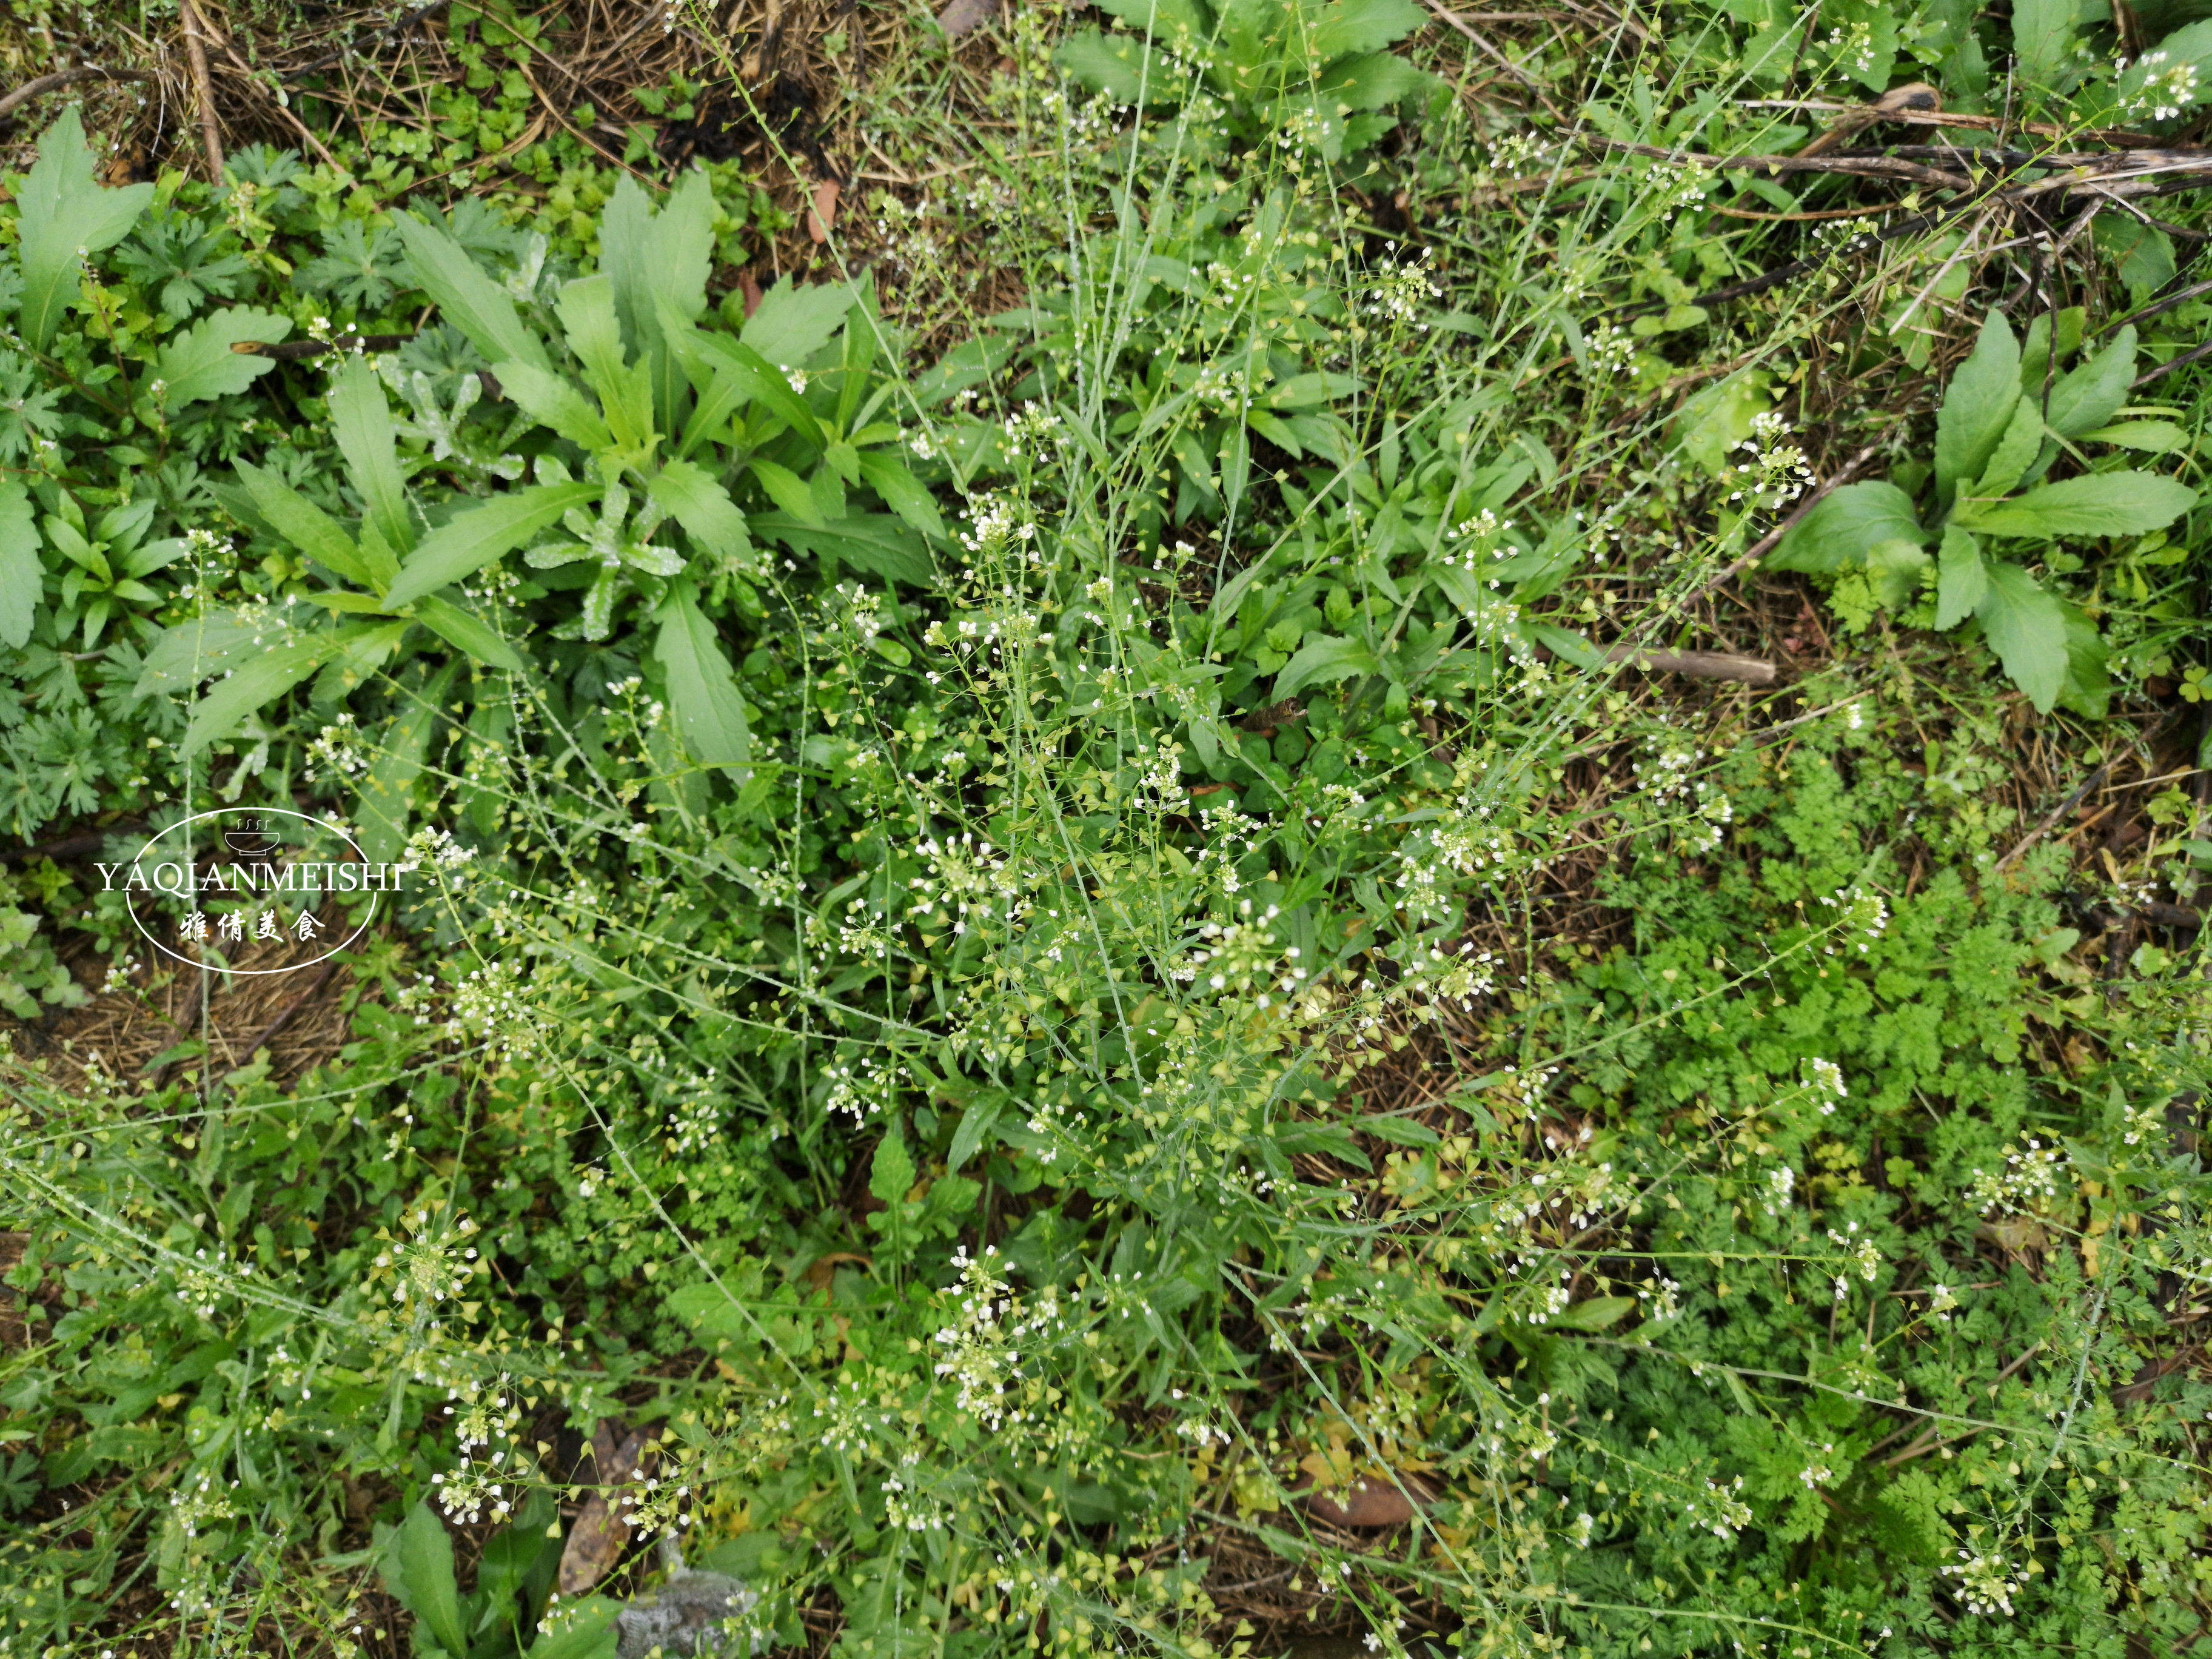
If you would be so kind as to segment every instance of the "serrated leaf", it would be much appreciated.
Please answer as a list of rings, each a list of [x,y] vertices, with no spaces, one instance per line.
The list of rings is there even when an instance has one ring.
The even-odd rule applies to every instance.
[[[1280,702],[1307,685],[1332,683],[1377,672],[1378,665],[1373,653],[1364,641],[1347,637],[1322,635],[1310,637],[1279,673],[1269,697],[1272,702]]]
[[[96,182],[95,171],[100,159],[87,146],[78,106],[71,104],[40,141],[38,155],[17,196],[22,292],[17,313],[20,331],[32,349],[43,350],[50,344],[64,312],[81,302],[80,264],[82,253],[104,251],[126,236],[153,198],[156,186],[146,183],[109,191]]]
[[[1881,480],[1840,487],[1821,501],[1784,537],[1764,562],[1764,568],[1831,574],[1860,567],[1869,548],[1890,540],[1924,541],[1925,538],[1909,497],[1894,485]]]
[[[537,486],[498,496],[453,519],[425,538],[404,564],[385,599],[395,610],[464,578],[558,521],[568,509],[592,503],[601,492],[596,484],[575,483]]]
[[[458,668],[449,664],[412,695],[404,697],[398,714],[384,727],[379,752],[357,793],[356,839],[365,856],[373,863],[393,862],[406,846],[413,807],[413,789],[423,769],[439,714]]]
[[[897,1206],[915,1184],[917,1172],[896,1118],[890,1121],[872,1159],[868,1186],[871,1194],[889,1206]]]
[[[449,1537],[427,1499],[418,1501],[389,1541],[380,1571],[389,1590],[439,1644],[457,1658],[467,1652],[467,1636]]]
[[[1986,318],[1974,353],[1954,372],[1939,409],[1935,459],[1938,508],[1948,507],[1960,483],[1982,474],[2004,434],[2020,397],[2018,344],[2002,314],[1992,311]]]
[[[1930,560],[1917,540],[1899,538],[1879,542],[1868,550],[1866,566],[1869,585],[1881,605],[1893,612],[1903,609],[1917,592],[1921,575]]]
[[[479,663],[511,672],[520,672],[526,665],[516,650],[482,620],[437,594],[429,594],[415,602],[412,613],[415,619]]]
[[[744,701],[714,626],[699,610],[688,581],[676,584],[657,613],[660,629],[654,650],[666,674],[671,710],[685,747],[694,757],[708,766],[742,769],[750,764],[750,736]]]
[[[1939,551],[1936,629],[1948,630],[1972,615],[1985,596],[1989,583],[1978,544],[1970,533],[1955,526],[1947,528]]]
[[[2067,438],[2078,438],[2108,422],[2126,403],[2132,386],[2137,348],[2136,330],[2130,324],[2121,328],[2108,347],[2060,379],[2051,391],[2047,421],[2050,429]],[[2027,399],[2036,399],[2033,389]]]
[[[737,556],[751,547],[744,514],[736,507],[721,484],[699,466],[686,459],[670,460],[647,481],[651,497],[676,519],[703,549],[719,556]]]
[[[336,633],[323,633],[254,656],[212,686],[194,708],[179,752],[187,760],[212,742],[231,736],[247,716],[305,679],[340,647],[341,640]]]
[[[292,330],[289,318],[248,306],[220,309],[163,343],[157,353],[151,390],[156,402],[170,409],[221,396],[242,394],[258,377],[275,368],[274,359],[232,351],[233,344],[248,342],[271,343],[284,340]]]
[[[847,283],[801,284],[790,276],[767,289],[753,315],[744,323],[739,342],[773,364],[787,368],[801,368],[835,337],[854,303],[854,292]]]
[[[580,389],[565,377],[548,370],[511,360],[500,363],[494,372],[507,398],[532,418],[589,453],[597,453],[612,447],[615,440],[605,420]]]
[[[2165,527],[2196,504],[2197,492],[2178,482],[2153,474],[2126,471],[2079,477],[2039,487],[2009,501],[1964,515],[1966,525],[1980,534],[2048,541],[2062,538],[2136,535]]]
[[[423,291],[437,304],[444,320],[454,326],[491,362],[519,362],[548,372],[553,366],[542,342],[523,322],[512,299],[445,230],[402,210],[394,216],[394,224],[406,249],[409,264]]]
[[[969,1104],[964,1110],[954,1134],[947,1157],[947,1172],[956,1172],[988,1145],[989,1135],[997,1124],[1003,1109],[1003,1102],[995,1099]]]
[[[28,493],[20,478],[0,479],[0,643],[19,649],[28,641],[43,590],[44,568],[40,556],[41,543]]]
[[[350,357],[332,374],[329,398],[334,438],[345,459],[353,483],[362,496],[369,522],[375,526],[386,547],[396,555],[403,555],[415,545],[415,533],[396,453],[397,434],[379,377],[361,357]]]
[[[827,521],[818,508],[808,484],[782,465],[756,456],[748,465],[769,497],[783,513],[818,531],[826,528]]]
[[[1987,587],[1975,614],[2010,678],[2026,693],[2039,713],[2049,713],[2063,688],[2069,666],[2065,608],[2057,598],[2041,588],[2023,568],[1997,561],[1986,564]]]
[[[234,465],[261,519],[295,547],[343,579],[366,586],[371,581],[368,570],[352,539],[335,520],[270,472],[242,459]]]
[[[885,503],[908,525],[927,535],[943,539],[946,532],[937,504],[906,465],[894,456],[878,452],[860,452],[858,459],[859,471]]]
[[[755,514],[749,520],[751,530],[793,550],[816,556],[833,556],[884,579],[918,587],[928,586],[935,579],[934,568],[920,536],[890,514],[860,514],[814,526],[781,514]]]
[[[1345,55],[1376,52],[1426,26],[1430,20],[1421,9],[1408,0],[1344,0],[1318,11],[1309,35],[1313,57],[1326,64]]]
[[[1142,42],[1125,35],[1109,37],[1094,29],[1083,29],[1062,44],[1054,53],[1054,61],[1074,80],[1122,105],[1134,105],[1150,91],[1157,97],[1157,85],[1148,88],[1140,66],[1145,49]]]

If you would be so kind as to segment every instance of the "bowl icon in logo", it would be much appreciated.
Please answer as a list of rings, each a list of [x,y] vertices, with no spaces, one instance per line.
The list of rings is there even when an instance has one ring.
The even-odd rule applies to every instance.
[[[235,827],[225,827],[222,837],[224,846],[231,852],[242,857],[262,857],[276,851],[281,843],[276,835],[261,827],[261,820],[247,818]]]

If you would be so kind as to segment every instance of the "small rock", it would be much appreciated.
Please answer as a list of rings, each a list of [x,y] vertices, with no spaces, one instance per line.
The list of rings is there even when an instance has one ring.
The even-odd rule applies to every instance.
[[[746,1616],[759,1599],[738,1579],[711,1571],[685,1571],[658,1590],[629,1603],[617,1616],[617,1659],[643,1659],[657,1647],[670,1659],[722,1652],[725,1644],[722,1620]]]

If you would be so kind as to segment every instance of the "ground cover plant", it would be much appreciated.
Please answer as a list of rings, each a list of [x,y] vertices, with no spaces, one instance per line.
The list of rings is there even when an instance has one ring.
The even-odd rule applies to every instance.
[[[30,77],[0,242],[1,1006],[0,1654],[636,1655],[648,1597],[712,1582],[723,1650],[831,1654],[2184,1654],[2207,1629],[2201,872],[2209,866],[2202,578],[2198,70],[2212,26],[2146,9],[1564,6],[1484,15],[1388,0],[1113,4],[1077,13],[585,10],[17,15],[6,48]],[[249,904],[216,899],[198,968],[147,949],[101,872],[195,810],[305,810],[410,871],[404,897],[331,963],[285,975]]]

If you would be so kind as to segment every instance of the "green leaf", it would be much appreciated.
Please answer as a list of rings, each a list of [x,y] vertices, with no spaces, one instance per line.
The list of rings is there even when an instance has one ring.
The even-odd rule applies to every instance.
[[[479,268],[469,254],[444,230],[402,210],[393,219],[420,287],[438,306],[444,319],[454,326],[494,365],[515,361],[550,373],[553,366],[542,342],[523,322],[509,295]]]
[[[2061,705],[2091,720],[2102,720],[2106,715],[2110,693],[2106,646],[2097,625],[2079,606],[2063,603],[2067,630],[2068,672],[2058,701]]]
[[[1376,1139],[1400,1146],[1424,1146],[1439,1144],[1441,1137],[1437,1131],[1411,1118],[1376,1115],[1359,1119],[1351,1127]]]
[[[895,1118],[888,1121],[883,1139],[878,1142],[872,1162],[868,1184],[870,1193],[889,1206],[897,1207],[916,1181],[915,1166],[905,1146],[900,1126]]]
[[[714,248],[714,204],[711,180],[703,168],[686,173],[655,214],[644,191],[627,174],[617,180],[600,222],[600,269],[611,280],[616,308],[626,341],[641,350],[659,335],[659,307],[665,302],[686,322],[695,321],[704,313]]]
[[[302,681],[340,647],[340,636],[335,633],[322,633],[256,655],[213,685],[195,706],[179,751],[187,760],[211,743],[231,735],[248,715]]]
[[[1938,412],[1936,462],[1938,509],[1948,507],[1960,484],[1983,473],[2005,432],[2020,397],[2018,345],[2003,315],[1992,310],[1987,316],[1974,353],[1954,372]]]
[[[2134,378],[2137,346],[2136,330],[2130,325],[2121,327],[2108,347],[2060,379],[2051,390],[2047,422],[2051,429],[2063,437],[2078,438],[2106,423],[2126,404]],[[2027,398],[2040,403],[2036,388],[2029,390]]]
[[[1869,584],[1881,605],[1893,612],[1902,610],[1917,592],[1921,574],[1929,562],[1929,556],[1917,541],[1899,538],[1879,542],[1868,550],[1866,563]]]
[[[1430,83],[1430,77],[1403,57],[1386,52],[1377,52],[1332,65],[1314,85],[1322,112],[1341,109],[1373,110],[1400,103]]]
[[[2189,434],[2179,426],[2168,421],[2142,420],[2099,428],[2079,434],[2081,441],[2104,443],[2154,454],[2180,453],[2190,448]]]
[[[629,449],[644,447],[653,435],[651,389],[645,365],[629,363],[616,311],[612,281],[604,275],[573,280],[562,289],[556,306],[569,346],[584,366],[586,380],[599,399],[601,413],[616,441]]]
[[[467,1634],[454,1570],[451,1541],[427,1498],[417,1502],[388,1542],[380,1570],[388,1589],[440,1644],[458,1659],[467,1652]]]
[[[672,310],[662,310],[663,335],[701,383],[707,387],[686,430],[682,447],[687,455],[748,400],[765,404],[782,422],[816,447],[822,443],[822,432],[811,410],[792,389],[784,372],[750,347],[725,336],[681,326]]]
[[[1975,613],[2009,677],[2027,694],[2039,714],[2050,712],[2065,684],[2069,665],[2065,606],[2054,596],[2041,588],[2024,569],[2000,562],[1985,564],[1987,589]]]
[[[1988,579],[1978,542],[1968,532],[1952,526],[1945,532],[1939,552],[1936,629],[1950,629],[1972,614],[1988,592]]]
[[[2038,400],[2024,396],[2016,404],[2012,419],[1982,473],[1972,481],[1961,483],[1958,499],[1996,500],[2009,493],[2025,477],[2048,441]]]
[[[818,531],[826,528],[827,520],[820,512],[808,484],[787,468],[757,456],[749,464],[750,469],[770,499],[785,513]]]
[[[412,609],[415,619],[481,664],[511,672],[521,672],[526,665],[520,654],[489,626],[473,615],[436,593],[418,599]]]
[[[43,350],[51,343],[64,313],[81,301],[80,264],[82,254],[111,248],[128,234],[155,193],[152,183],[107,191],[95,180],[100,158],[86,144],[79,109],[72,104],[40,139],[37,159],[17,194],[22,291],[18,314],[21,332],[32,349]]]
[[[2073,51],[2075,25],[2077,14],[2076,0],[2014,0],[2011,15],[2012,35],[2019,76],[2024,86],[2045,92],[2059,91]]]
[[[969,1104],[963,1111],[947,1153],[947,1172],[957,1172],[988,1145],[988,1138],[999,1121],[1003,1108],[1002,1101],[993,1099]]]
[[[1636,1297],[1622,1296],[1610,1296],[1589,1298],[1572,1305],[1552,1319],[1552,1324],[1577,1330],[1594,1332],[1607,1328],[1626,1316],[1636,1306]]]
[[[884,579],[924,588],[935,580],[934,567],[919,535],[890,514],[862,514],[830,520],[823,526],[811,525],[781,514],[753,514],[749,520],[751,531],[794,550],[817,556],[834,556]]]
[[[380,751],[362,781],[357,798],[357,843],[370,862],[393,862],[407,845],[414,787],[422,771],[441,708],[459,665],[449,664],[423,685],[404,695],[401,710],[383,731]]]
[[[943,538],[946,533],[937,504],[908,468],[896,457],[879,452],[860,452],[858,463],[860,472],[882,499],[908,525],[929,536]]]
[[[621,1605],[606,1598],[593,1596],[562,1605],[557,1615],[558,1627],[552,1634],[540,1635],[527,1650],[527,1659],[617,1659],[619,1633],[616,1622]]]
[[[0,643],[19,649],[28,642],[43,588],[44,568],[40,557],[40,539],[27,491],[20,478],[0,479]]]
[[[2185,485],[2157,475],[2126,471],[2081,476],[2039,487],[2009,501],[1963,516],[1967,526],[1981,534],[2046,541],[2064,538],[2135,535],[2165,527],[2196,504],[2197,492]]]
[[[1335,682],[1377,672],[1378,665],[1371,650],[1363,641],[1346,637],[1322,635],[1310,637],[1278,674],[1269,701],[1279,703],[1307,685]]]
[[[705,765],[742,769],[750,763],[750,734],[743,699],[713,624],[700,612],[689,582],[678,582],[657,613],[660,626],[655,652],[666,673],[671,710],[687,750]]]
[[[354,543],[334,520],[269,471],[243,460],[235,463],[237,472],[245,483],[258,513],[276,532],[299,550],[343,579],[366,586],[371,581],[368,570]]]
[[[744,322],[739,342],[773,364],[787,368],[800,368],[837,333],[856,299],[848,283],[829,283],[805,286],[788,277],[766,290],[753,315]]]
[[[562,374],[509,360],[498,365],[494,372],[507,396],[530,417],[593,455],[613,447],[615,441],[605,420],[577,386]]]
[[[240,394],[276,366],[274,359],[234,352],[230,347],[240,342],[280,342],[291,332],[291,320],[276,313],[246,306],[220,310],[163,343],[157,354],[152,388],[155,401],[171,409],[221,396]]]
[[[1315,12],[1307,42],[1313,59],[1327,64],[1346,55],[1376,52],[1428,25],[1430,19],[1412,0],[1343,0],[1343,3],[1328,6]]]
[[[395,610],[466,576],[557,522],[569,507],[586,506],[601,493],[597,484],[578,483],[535,486],[495,497],[459,515],[425,538],[408,560],[384,599]]]
[[[364,500],[368,520],[377,529],[384,546],[394,554],[404,554],[413,547],[416,538],[395,451],[397,434],[378,374],[360,357],[351,357],[332,375],[329,397],[335,439],[347,462],[352,481]]]
[[[1889,540],[1925,541],[1910,498],[1892,483],[1875,481],[1843,486],[1820,501],[1782,540],[1763,563],[1767,569],[1830,574],[1860,567],[1869,548]]]
[[[702,547],[716,556],[734,557],[748,550],[751,544],[744,518],[720,483],[692,461],[678,459],[668,462],[647,481],[652,498],[677,520]]]
[[[1159,96],[1158,76],[1153,76],[1149,85],[1141,67],[1145,52],[1144,42],[1127,35],[1107,36],[1094,29],[1083,29],[1066,40],[1054,52],[1054,61],[1073,79],[1094,91],[1102,92],[1119,105],[1135,105],[1148,96],[1156,101]]]

